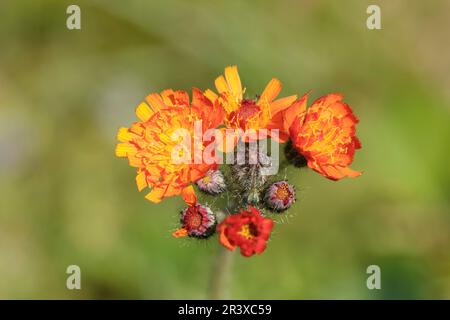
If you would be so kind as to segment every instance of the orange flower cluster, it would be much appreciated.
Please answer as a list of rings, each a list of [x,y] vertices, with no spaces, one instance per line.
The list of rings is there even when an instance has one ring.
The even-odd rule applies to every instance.
[[[216,127],[223,121],[222,108],[205,97],[199,89],[193,89],[192,103],[190,103],[188,93],[184,91],[174,91],[170,89],[164,91],[160,94],[152,93],[136,108],[136,114],[140,120],[132,124],[130,128],[120,128],[117,137],[120,142],[116,147],[116,156],[128,158],[130,166],[137,168],[136,182],[139,192],[148,186],[152,189],[145,198],[156,203],[167,197],[179,194],[197,180],[205,175],[210,168],[215,168],[217,164],[207,164],[201,161],[195,161],[192,146],[199,143],[205,144],[201,141],[195,141],[202,138],[194,135],[195,121],[201,120],[203,125],[201,129],[202,133],[210,127]],[[188,158],[192,161],[182,161],[174,164],[174,151],[178,157],[184,159]],[[186,142],[185,135],[179,135],[177,130],[187,130],[190,138]]]
[[[217,93],[209,89],[204,92],[193,87],[191,100],[186,91],[163,90],[160,94],[152,93],[137,107],[136,114],[139,120],[128,127],[119,128],[117,136],[116,156],[128,158],[129,164],[137,169],[136,182],[139,191],[150,188],[146,198],[156,203],[167,197],[181,194],[188,207],[181,211],[180,227],[172,233],[175,238],[188,237],[206,239],[215,232],[219,233],[219,241],[226,249],[233,250],[239,246],[242,255],[247,257],[264,252],[272,231],[273,221],[261,207],[275,214],[288,210],[295,201],[295,188],[284,179],[265,189],[265,196],[260,199],[266,180],[260,173],[261,163],[233,167],[240,189],[234,193],[228,193],[239,205],[239,210],[220,220],[209,206],[198,203],[193,186],[194,182],[203,193],[215,196],[227,190],[226,179],[218,167],[219,152],[233,150],[240,138],[245,142],[269,138],[281,143],[289,141],[285,149],[287,159],[296,166],[308,166],[328,179],[337,180],[346,177],[356,177],[362,174],[350,168],[356,150],[362,147],[355,130],[358,120],[340,94],[329,94],[318,99],[307,109],[307,94],[298,99],[296,95],[278,98],[282,88],[280,80],[272,78],[258,98],[247,98],[236,66],[229,66],[215,81]],[[212,150],[208,155],[214,159],[206,159],[202,152]],[[246,195],[250,192],[256,195],[251,202]],[[213,137],[205,142],[205,136],[210,135],[211,129],[214,133]]]
[[[218,94],[209,89],[204,92],[194,88],[191,102],[186,91],[163,90],[160,94],[152,93],[137,107],[136,112],[139,121],[132,124],[130,128],[120,128],[117,137],[120,142],[116,148],[116,156],[127,157],[131,166],[137,168],[136,182],[139,192],[147,187],[151,189],[146,198],[153,202],[158,202],[167,197],[179,194],[192,183],[205,176],[208,170],[216,168],[217,164],[195,161],[192,146],[200,143],[203,150],[211,142],[195,141],[194,128],[195,121],[202,120],[201,134],[212,127],[224,131],[228,129],[257,130],[266,129],[270,138],[270,129],[279,129],[279,136],[275,137],[279,142],[285,142],[290,138],[297,152],[306,158],[309,167],[330,179],[336,180],[346,177],[355,177],[362,174],[347,167],[352,163],[355,150],[361,146],[355,134],[355,126],[358,121],[349,106],[342,102],[342,96],[338,94],[329,94],[315,101],[310,108],[306,111],[306,95],[299,99],[294,95],[276,99],[281,91],[281,82],[275,78],[271,80],[257,99],[244,98],[245,90],[242,86],[236,65],[225,68],[225,73],[214,80]],[[181,137],[176,135],[177,129],[183,129],[191,133],[191,139],[184,144]],[[187,157],[193,160],[189,163],[173,163],[173,156],[174,151],[181,157]],[[237,138],[233,137],[234,144],[220,145],[219,149],[227,151],[235,147]]]
[[[258,99],[244,99],[243,95],[245,91],[242,86],[236,65],[225,68],[225,76],[221,75],[215,81],[215,85],[219,95],[209,90],[204,93],[213,101],[218,101],[225,112],[224,122],[227,128],[240,129],[244,131],[251,129],[257,131],[260,129],[278,129],[280,123],[272,120],[278,119],[277,115],[281,115],[282,111],[286,109],[297,99],[297,95],[293,95],[275,100],[281,91],[282,87],[281,83],[278,79],[274,78],[270,81]],[[266,138],[260,136],[257,138]]]

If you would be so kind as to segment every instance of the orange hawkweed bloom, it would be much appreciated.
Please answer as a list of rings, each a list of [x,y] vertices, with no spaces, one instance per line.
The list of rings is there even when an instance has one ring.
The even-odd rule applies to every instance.
[[[272,220],[261,215],[260,211],[254,207],[249,206],[247,210],[242,210],[238,213],[227,216],[217,227],[220,243],[229,250],[234,250],[236,246],[240,247],[241,255],[248,257],[254,254],[261,254],[266,248],[266,243],[270,236],[273,226],[273,222]]]
[[[215,85],[219,95],[216,94],[210,90],[205,91],[205,95],[212,101],[218,101],[225,112],[225,125],[229,128],[246,130],[254,129],[257,133],[259,129],[278,129],[279,124],[272,121],[273,117],[291,105],[298,97],[294,95],[275,100],[279,94],[282,88],[281,83],[278,79],[274,78],[270,81],[258,99],[246,99],[243,97],[245,90],[242,86],[238,71],[237,66],[230,66],[225,68],[225,74],[218,77],[215,81]],[[246,136],[246,141],[253,139]],[[257,138],[266,138],[264,135]]]
[[[117,138],[120,142],[117,146],[115,151],[117,157],[127,157],[131,166],[137,168],[136,182],[139,192],[147,187],[152,189],[146,196],[147,199],[155,203],[160,202],[163,198],[179,194],[187,190],[191,183],[201,178],[211,169],[216,168],[217,164],[207,164],[202,160],[194,159],[195,153],[192,148],[198,147],[202,150],[207,144],[201,141],[204,131],[210,128],[214,128],[223,122],[223,114],[220,107],[206,98],[200,90],[194,88],[192,103],[190,103],[188,93],[184,91],[164,90],[161,94],[153,93],[147,96],[145,101],[137,107],[136,114],[140,120],[132,124],[130,128],[119,128]],[[201,119],[202,123],[198,138],[194,133],[195,128],[194,122]],[[179,129],[190,134],[185,136],[176,136]],[[174,161],[173,153],[186,161]]]
[[[343,96],[339,94],[328,94],[315,101],[310,108],[306,111],[306,96],[295,103],[285,112],[284,116],[285,124],[290,126],[289,130],[291,139],[294,147],[298,152],[306,158],[309,167],[326,177],[332,180],[338,180],[344,177],[357,177],[363,173],[352,170],[348,167],[353,161],[355,150],[361,148],[361,144],[355,133],[358,120],[348,105],[342,102]]]

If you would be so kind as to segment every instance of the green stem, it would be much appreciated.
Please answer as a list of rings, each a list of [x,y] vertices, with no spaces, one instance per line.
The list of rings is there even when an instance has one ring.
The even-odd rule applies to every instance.
[[[217,256],[213,264],[213,270],[211,270],[211,277],[209,297],[210,299],[217,300],[229,299],[229,290],[231,279],[231,271],[234,253],[229,250],[221,246],[217,250]]]

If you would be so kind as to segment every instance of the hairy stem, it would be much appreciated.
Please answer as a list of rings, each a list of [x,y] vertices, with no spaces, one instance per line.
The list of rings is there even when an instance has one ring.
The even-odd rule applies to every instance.
[[[209,298],[215,300],[221,300],[229,298],[229,288],[231,280],[231,271],[234,253],[229,250],[221,246],[217,249],[217,256],[213,263],[213,268],[211,272],[211,276]]]

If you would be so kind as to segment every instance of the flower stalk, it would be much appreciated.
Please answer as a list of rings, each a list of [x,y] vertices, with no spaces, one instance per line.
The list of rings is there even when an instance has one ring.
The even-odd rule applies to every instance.
[[[230,295],[230,289],[233,260],[234,260],[234,253],[225,248],[221,246],[217,248],[216,256],[213,262],[213,268],[211,271],[211,275],[209,293],[209,299],[216,300],[221,300],[228,299]]]

